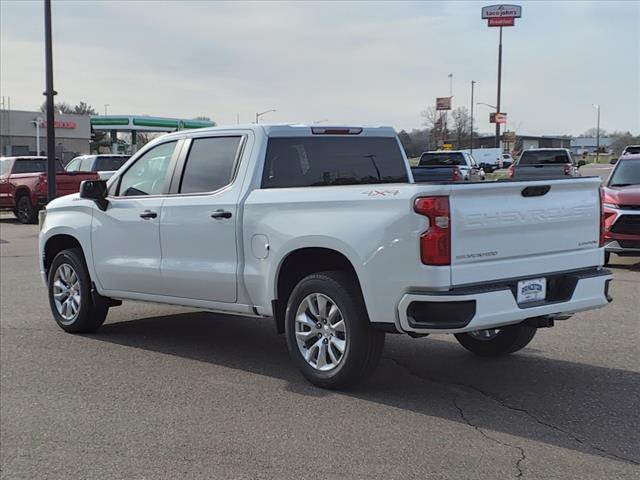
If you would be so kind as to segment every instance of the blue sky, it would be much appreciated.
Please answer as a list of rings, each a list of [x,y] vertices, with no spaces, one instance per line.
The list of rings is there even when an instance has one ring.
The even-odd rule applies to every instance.
[[[492,2],[187,2],[139,2],[105,1],[67,2],[53,0],[55,85],[59,100],[75,103],[83,99],[101,111],[109,104],[109,113],[191,117],[206,114],[221,124],[252,121],[256,111],[278,109],[263,120],[273,122],[309,122],[328,119],[330,123],[391,124],[398,129],[420,127],[420,112],[449,91],[448,73],[453,73],[454,106],[470,106],[470,80],[477,80],[475,100],[495,104],[496,94],[498,28],[488,28],[480,18],[481,7]],[[504,29],[502,105],[509,118],[509,126],[522,134],[578,134],[595,125],[596,111],[591,104],[600,103],[603,129],[640,131],[640,2],[522,2],[523,16],[514,27]],[[0,94],[11,97],[12,108],[37,109],[43,100],[44,76],[43,10],[42,1],[0,1]],[[491,132],[488,107],[476,106],[476,121],[481,131]]]

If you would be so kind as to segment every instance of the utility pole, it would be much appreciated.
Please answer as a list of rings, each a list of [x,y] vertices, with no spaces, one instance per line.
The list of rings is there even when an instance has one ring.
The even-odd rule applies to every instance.
[[[474,88],[476,81],[471,80],[471,99],[470,122],[471,124],[470,129],[471,129],[470,136],[470,152],[472,155],[473,151],[473,138],[474,134],[473,130],[474,112]]]
[[[600,105],[598,104],[594,104],[594,106],[597,110],[597,132],[596,159],[596,163],[599,163],[600,137]]]
[[[56,196],[56,164],[54,110],[54,95],[56,95],[53,85],[52,35],[51,18],[51,0],[44,0],[45,13],[45,44],[46,66],[46,104],[47,138],[47,173],[48,195],[48,202],[52,201]]]
[[[107,113],[107,110],[110,105],[111,104],[104,104],[104,114],[106,117]]]
[[[498,69],[497,92],[497,100],[496,107],[497,113],[501,113],[501,78],[502,56],[502,33],[503,27],[499,27],[499,36],[498,59]],[[495,147],[498,148],[500,147],[500,124],[496,120],[495,129]]]

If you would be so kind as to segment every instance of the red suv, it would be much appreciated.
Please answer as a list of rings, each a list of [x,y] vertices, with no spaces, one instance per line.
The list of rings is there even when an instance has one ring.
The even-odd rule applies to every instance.
[[[611,252],[621,256],[640,256],[640,154],[626,155],[619,159],[611,173],[604,189],[604,201],[603,206],[605,218],[605,262],[609,263]]]

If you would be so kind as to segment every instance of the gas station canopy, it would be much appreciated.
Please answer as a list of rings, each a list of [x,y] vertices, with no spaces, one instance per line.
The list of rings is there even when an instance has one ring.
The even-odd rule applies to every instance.
[[[160,117],[142,116],[112,115],[96,115],[90,117],[91,128],[95,131],[114,131],[132,132],[136,131],[147,132],[172,132],[177,130],[210,127],[215,126],[215,122],[208,120],[184,119]]]

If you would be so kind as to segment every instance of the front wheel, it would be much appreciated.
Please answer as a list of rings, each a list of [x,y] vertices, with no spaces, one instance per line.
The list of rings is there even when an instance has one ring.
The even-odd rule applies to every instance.
[[[516,352],[528,345],[536,334],[537,328],[520,324],[494,329],[490,329],[474,331],[466,333],[455,334],[456,338],[461,345],[473,353],[480,356],[498,356]]]
[[[361,294],[357,284],[351,276],[344,272],[330,271],[310,275],[301,280],[290,295],[287,306],[285,320],[285,330],[288,349],[293,361],[308,381],[317,386],[330,389],[350,387],[367,377],[375,368],[380,359],[384,343],[384,333],[373,329],[370,324]]]
[[[60,252],[54,259],[49,270],[48,283],[48,290],[50,307],[56,323],[64,330],[71,333],[85,333],[94,331],[102,325],[108,313],[108,306],[95,304],[91,294],[91,282],[82,251],[78,249],[68,249]]]

